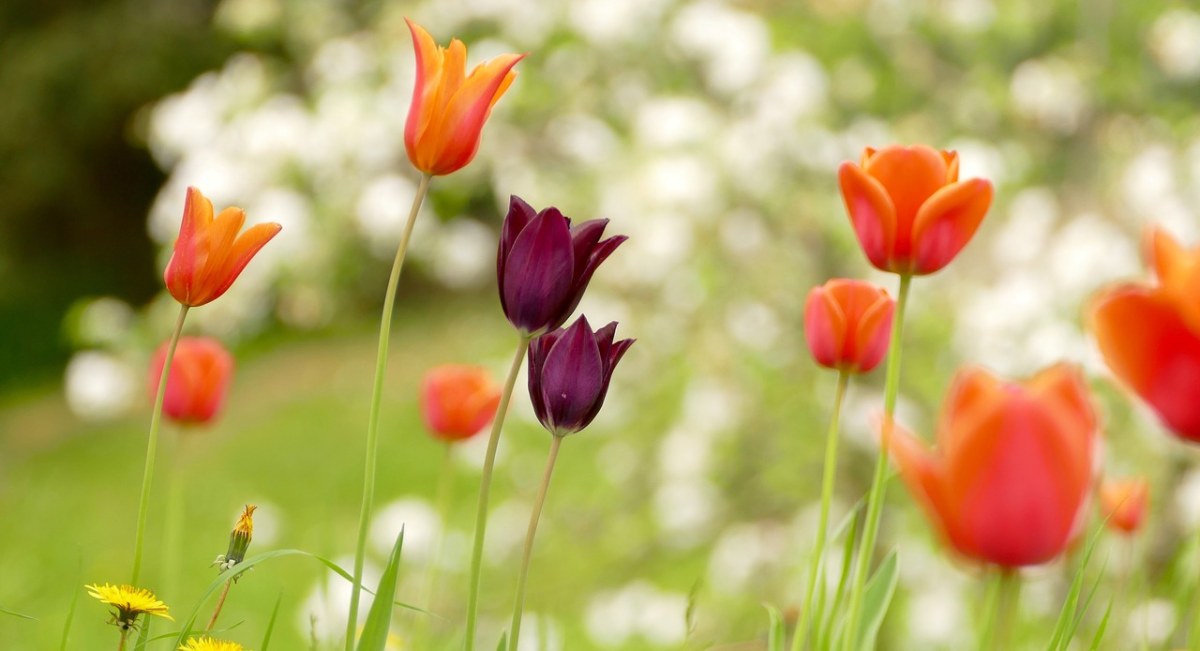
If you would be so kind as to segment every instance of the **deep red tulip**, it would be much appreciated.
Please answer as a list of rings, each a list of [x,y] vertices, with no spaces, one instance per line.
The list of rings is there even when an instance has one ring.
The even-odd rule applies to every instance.
[[[905,483],[949,544],[966,557],[1010,568],[1045,563],[1059,555],[1079,531],[1092,482],[1097,433],[1097,420],[1085,382],[1078,368],[1060,363],[1023,382],[1006,382],[978,368],[963,370],[955,378],[937,424],[937,450],[931,452],[921,440],[897,425],[886,442]]]
[[[205,424],[211,422],[219,413],[224,403],[234,368],[234,359],[217,340],[203,337],[181,337],[176,349],[164,398],[163,414],[173,421],[184,424]],[[149,394],[152,401],[156,396],[169,343],[165,342],[157,350],[151,361],[148,377]]]
[[[1156,285],[1121,285],[1100,292],[1089,308],[1089,324],[1105,361],[1115,375],[1155,410],[1165,425],[1178,437],[1200,443],[1200,249],[1185,250],[1164,231],[1152,229],[1147,238],[1148,257],[1159,279]]]
[[[1124,534],[1134,534],[1143,524],[1149,505],[1149,484],[1144,478],[1129,479],[1103,482],[1099,490],[1100,503],[1106,524],[1111,529]]]
[[[196,188],[188,187],[181,228],[164,275],[166,286],[173,297],[182,304],[191,307],[203,305],[216,299],[226,292],[256,253],[282,229],[276,222],[258,224],[238,235],[246,219],[243,210],[235,207],[225,208],[214,220],[212,203]]]
[[[605,219],[591,220],[575,225],[556,208],[550,207],[538,212],[514,194],[510,199],[510,206],[502,227],[497,258],[497,276],[502,309],[510,322],[523,333],[533,335],[549,332],[563,325],[577,307],[596,269],[627,237],[622,235],[600,240],[609,220]]]
[[[864,281],[841,279],[835,279],[811,290],[805,305],[805,337],[814,359],[822,366],[852,373],[865,373],[877,366],[887,352],[891,331],[895,302],[882,288]]]
[[[477,153],[483,127],[493,107],[517,76],[514,66],[526,55],[504,54],[478,66],[467,76],[466,71],[466,47],[457,39],[453,39],[448,48],[441,48],[423,28],[406,18],[412,37],[417,63],[415,87],[405,130],[405,145],[411,163],[420,171],[434,176],[449,174],[467,165]]]
[[[528,381],[531,400],[538,419],[549,432],[560,437],[582,430],[596,417],[604,402],[614,368],[635,340],[629,339],[614,341],[617,323],[612,322],[593,333],[585,317],[581,316],[575,323],[565,330],[561,329],[542,335],[533,341],[529,350]]]
[[[944,268],[967,245],[989,209],[993,194],[991,182],[981,179],[958,180],[959,161],[956,152],[938,151],[922,144],[909,147],[891,146],[878,150],[866,148],[859,164],[844,162],[839,169],[839,181],[844,202],[858,239],[871,264],[881,270],[903,274],[929,274]]]
[[[426,373],[421,386],[421,414],[427,428],[434,437],[449,442],[467,439],[479,433],[494,417],[501,397],[499,388],[486,370],[480,367],[461,365],[441,365],[430,370]]]

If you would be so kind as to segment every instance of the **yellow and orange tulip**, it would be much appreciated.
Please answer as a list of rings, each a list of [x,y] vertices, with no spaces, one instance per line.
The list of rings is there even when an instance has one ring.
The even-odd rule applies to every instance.
[[[1101,485],[1099,491],[1100,505],[1108,527],[1117,532],[1129,535],[1139,530],[1145,519],[1149,504],[1149,483],[1144,479],[1136,478],[1121,480],[1107,481]]]
[[[975,178],[959,181],[959,162],[956,152],[940,151],[924,145],[890,146],[882,149],[866,148],[859,164],[844,162],[839,169],[839,182],[844,202],[857,237],[871,264],[881,270],[903,274],[922,275],[936,272],[950,263],[971,239],[989,209],[993,195],[993,185],[987,180]]]
[[[887,352],[896,302],[881,288],[864,280],[834,279],[810,290],[805,307],[805,335],[810,351],[817,363],[825,367],[853,373],[865,373],[877,366]]]
[[[257,224],[239,235],[246,218],[243,209],[232,207],[226,208],[215,217],[212,203],[195,187],[188,187],[182,222],[172,256],[165,270],[164,279],[169,292],[180,303],[189,307],[204,305],[225,293],[257,252],[282,229],[276,222]]]
[[[1200,443],[1200,248],[1186,249],[1164,231],[1151,228],[1146,239],[1147,256],[1159,282],[1153,285],[1127,284],[1103,290],[1089,307],[1089,325],[1105,361],[1114,374],[1155,410],[1164,424],[1180,438]]]
[[[1076,367],[1060,363],[1023,382],[1004,382],[982,369],[971,368],[958,372],[943,407],[937,427],[937,451],[931,451],[913,434],[896,425],[886,442],[905,483],[949,544],[965,557],[1009,568],[1046,563],[1060,554],[1078,533],[1092,485],[1098,422],[1084,378]]]
[[[405,130],[405,143],[409,159],[417,170],[433,176],[450,174],[471,162],[477,152],[483,127],[494,105],[510,86],[518,73],[512,68],[526,55],[522,54],[503,54],[476,67],[470,74],[466,74],[466,46],[455,38],[446,49],[438,46],[426,30],[411,20],[406,19],[413,41],[417,64],[415,87]]]

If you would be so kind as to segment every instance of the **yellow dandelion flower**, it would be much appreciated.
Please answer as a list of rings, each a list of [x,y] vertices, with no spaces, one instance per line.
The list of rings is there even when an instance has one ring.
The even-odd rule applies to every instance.
[[[107,583],[102,585],[84,585],[90,595],[103,603],[113,606],[116,610],[113,615],[113,623],[123,629],[127,630],[135,627],[138,616],[144,614],[158,616],[173,621],[167,606],[148,590],[127,585],[115,586]]]
[[[191,638],[183,645],[179,647],[179,651],[245,651],[243,646],[238,643],[234,642],[219,640],[205,636],[198,638]]]
[[[256,510],[258,506],[251,504],[246,504],[236,524],[233,533],[236,535],[244,535],[248,542],[251,538],[253,533],[253,514]]]

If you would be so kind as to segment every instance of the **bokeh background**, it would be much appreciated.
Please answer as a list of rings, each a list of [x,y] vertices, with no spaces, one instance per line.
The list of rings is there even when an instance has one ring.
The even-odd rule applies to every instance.
[[[1134,587],[1118,594],[1110,640],[1166,642],[1187,618],[1176,606],[1195,584],[1197,548],[1179,545],[1200,522],[1200,479],[1189,456],[1107,378],[1079,318],[1087,297],[1106,282],[1142,276],[1138,240],[1145,224],[1157,221],[1190,243],[1200,238],[1200,13],[1186,2],[1093,0],[435,0],[61,0],[0,4],[0,570],[0,605],[39,619],[0,618],[4,649],[51,649],[84,583],[122,580],[128,568],[149,410],[145,365],[176,313],[160,282],[188,185],[285,227],[223,299],[192,312],[188,332],[218,336],[237,352],[239,367],[224,419],[207,430],[169,430],[151,511],[149,583],[182,615],[192,610],[243,502],[259,503],[254,551],[299,547],[351,565],[376,327],[389,262],[416,184],[401,139],[414,73],[404,15],[422,22],[440,42],[462,37],[473,63],[506,51],[530,52],[486,129],[478,158],[466,170],[436,181],[420,219],[400,292],[382,423],[380,480],[371,561],[377,569],[402,522],[408,531],[400,599],[423,602],[438,531],[446,534],[434,629],[452,633],[459,624],[482,441],[455,451],[455,503],[443,522],[432,503],[442,449],[421,431],[414,390],[424,369],[443,362],[481,363],[502,374],[514,340],[495,299],[494,249],[509,193],[580,219],[604,216],[631,238],[600,271],[580,310],[640,340],[619,368],[606,408],[591,429],[565,443],[538,541],[529,598],[529,649],[758,648],[766,633],[765,602],[794,607],[814,529],[823,438],[834,381],[808,359],[800,324],[805,292],[830,276],[866,276],[892,287],[894,279],[869,270],[844,216],[834,170],[869,145],[917,141],[960,152],[964,175],[993,179],[998,197],[977,238],[948,270],[915,284],[902,385],[901,419],[928,434],[953,371],[967,361],[1020,377],[1061,358],[1085,364],[1106,417],[1106,470],[1152,477],[1155,533],[1133,546],[1104,541],[1105,572],[1120,586],[1137,558]],[[885,623],[884,649],[955,649],[969,643],[981,587],[976,570],[946,556],[905,491],[894,482],[883,526],[885,546],[901,545],[901,591]],[[237,585],[221,620],[254,649],[276,597],[282,599],[274,649],[323,648],[343,630],[347,586],[303,558],[268,563]],[[484,633],[492,640],[508,616],[520,544],[548,443],[519,389],[498,462],[484,580]],[[851,385],[835,519],[868,488],[875,446],[867,422],[881,403],[881,372]],[[1044,641],[1075,566],[1070,561],[1032,573],[1024,600],[1025,642]],[[186,536],[175,575],[164,566],[164,493],[174,477],[187,493]],[[108,648],[115,636],[100,604],[79,600],[68,649]],[[398,646],[425,622],[397,614]]]

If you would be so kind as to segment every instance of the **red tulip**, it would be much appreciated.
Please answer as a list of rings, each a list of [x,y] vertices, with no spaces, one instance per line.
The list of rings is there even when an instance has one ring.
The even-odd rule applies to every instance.
[[[1166,233],[1152,228],[1147,239],[1148,255],[1158,277],[1158,285],[1122,285],[1102,291],[1089,308],[1089,324],[1105,361],[1115,375],[1155,410],[1163,422],[1173,433],[1186,440],[1200,443],[1200,250],[1185,250]]]
[[[1101,507],[1108,527],[1123,534],[1133,534],[1141,527],[1147,513],[1149,500],[1149,483],[1144,479],[1137,478],[1106,482],[1100,486],[1099,494]]]
[[[421,414],[427,428],[434,437],[449,442],[467,439],[479,433],[494,418],[500,399],[500,390],[485,369],[479,367],[459,365],[442,365],[429,370],[422,381],[421,390]]]
[[[418,170],[431,175],[445,175],[464,167],[474,158],[480,142],[481,132],[493,106],[505,92],[517,75],[513,68],[525,55],[504,54],[478,66],[467,76],[466,71],[466,48],[460,40],[453,39],[448,48],[441,48],[423,28],[406,18],[412,37],[417,63],[415,87],[405,130],[405,144],[410,161]]]
[[[949,544],[966,557],[1010,568],[1048,562],[1060,554],[1079,530],[1092,481],[1098,423],[1086,385],[1077,367],[1062,364],[1046,369],[1024,382],[1005,382],[978,368],[963,370],[956,376],[937,425],[937,451],[931,452],[917,437],[897,425],[886,442],[905,482]]]
[[[910,147],[892,146],[879,150],[866,148],[859,165],[846,161],[839,169],[839,181],[844,202],[859,241],[872,265],[882,270],[903,274],[921,275],[936,272],[948,264],[969,242],[989,209],[993,194],[991,182],[981,179],[958,180],[959,161],[956,152],[938,151],[922,144]]]
[[[852,373],[865,373],[877,366],[887,352],[891,331],[895,302],[882,288],[864,281],[841,279],[835,279],[811,290],[805,305],[805,334],[810,351],[817,363],[823,366]]]
[[[226,292],[256,253],[282,229],[278,223],[257,224],[239,235],[246,217],[242,209],[234,207],[226,208],[214,219],[212,203],[196,188],[188,187],[180,231],[164,275],[166,286],[173,297],[182,304],[191,307],[203,305],[216,299]]]
[[[164,400],[163,412],[167,418],[182,424],[206,424],[213,420],[219,413],[224,403],[234,368],[233,358],[217,340],[209,338],[180,337],[171,367]],[[169,343],[165,341],[157,350],[151,362],[148,379],[149,393],[152,401],[156,396]]]

